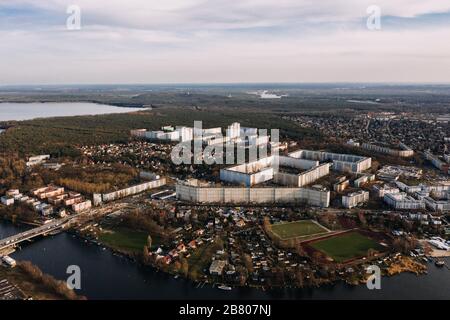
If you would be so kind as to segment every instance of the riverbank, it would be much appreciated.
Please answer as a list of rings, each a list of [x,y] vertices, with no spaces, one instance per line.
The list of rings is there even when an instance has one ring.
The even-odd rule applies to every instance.
[[[341,281],[331,285],[324,284],[318,288],[276,288],[269,290],[264,290],[248,287],[233,287],[231,291],[220,290],[210,284],[189,281],[181,277],[177,277],[142,264],[105,248],[105,246],[87,241],[66,232],[57,235],[46,237],[25,245],[10,256],[18,261],[23,260],[31,261],[46,273],[51,275],[57,279],[63,280],[67,278],[66,267],[75,263],[81,267],[81,289],[75,291],[89,299],[144,299],[157,300],[174,299],[187,300],[203,299],[226,300],[243,300],[319,299],[450,299],[450,293],[448,289],[450,282],[449,271],[445,268],[438,268],[432,263],[428,263],[428,274],[419,277],[411,273],[402,273],[392,277],[382,277],[382,290],[368,290],[366,285],[348,285]],[[5,228],[10,229],[14,228],[9,224],[0,224],[0,231]]]
[[[387,268],[386,273],[388,276],[392,276],[405,272],[409,272],[417,275],[426,274],[427,270],[427,266],[422,263],[420,263],[416,261],[410,257],[400,256]]]
[[[213,283],[195,282],[186,279],[182,276],[177,276],[143,264],[138,260],[109,249],[101,243],[88,241],[68,232],[64,232],[57,235],[44,237],[30,243],[25,244],[10,256],[18,261],[27,260],[38,266],[41,270],[57,279],[64,280],[68,277],[66,270],[68,265],[77,264],[81,269],[81,289],[75,292],[90,299],[149,299],[153,300],[178,299],[259,299],[369,299],[450,299],[448,288],[450,284],[449,269],[436,267],[431,260],[427,265],[428,271],[426,275],[417,276],[409,272],[403,272],[394,276],[382,276],[382,290],[368,290],[364,282],[360,285],[348,284],[343,281],[338,281],[332,284],[323,283],[318,287],[295,288],[293,283],[281,288],[269,288],[265,289],[247,286],[242,287],[232,286],[232,290],[219,290]],[[22,228],[5,222],[0,224],[0,233],[7,234],[15,234],[21,232]],[[449,266],[450,260],[444,258]]]
[[[115,105],[93,102],[58,102],[48,101],[28,102],[24,103],[18,102],[6,102],[2,101],[0,104],[0,122],[11,123],[11,122],[33,120],[37,119],[61,117],[82,116],[86,116],[127,113],[135,111],[142,111],[146,109],[141,103],[136,106],[129,104],[120,105],[114,104]]]
[[[56,279],[50,275],[43,273],[38,267],[27,261],[17,261],[17,264],[15,268],[0,267],[0,279],[6,279],[8,282],[17,287],[22,294],[22,299],[43,300],[76,300],[85,299],[85,297],[79,296],[72,290],[68,289],[66,283]]]
[[[246,283],[242,284],[234,282],[233,283],[217,279],[201,272],[201,278],[191,278],[191,272],[183,271],[183,267],[175,268],[174,266],[154,263],[151,259],[144,259],[143,254],[143,248],[146,243],[146,234],[136,235],[131,239],[124,239],[121,234],[115,235],[113,238],[114,231],[107,229],[101,231],[90,229],[91,232],[84,233],[83,235],[75,232],[76,235],[84,240],[112,251],[115,255],[119,255],[143,267],[148,267],[174,277],[184,279],[200,286],[207,284],[214,286],[222,284],[235,288],[249,288],[264,291],[291,289],[309,289],[335,285],[341,283],[356,287],[366,283],[368,275],[365,268],[370,262],[362,264],[348,266],[346,272],[342,272],[331,275],[327,278],[317,278],[315,282],[307,283],[306,281],[302,287],[293,282],[280,284],[266,285],[258,285]],[[410,257],[400,255],[396,255],[391,257],[387,257],[380,266],[383,276],[390,277],[405,273],[409,273],[417,275],[423,275],[427,273],[427,266],[421,262],[417,261]],[[142,249],[138,249],[140,244]],[[203,269],[209,267],[205,265]]]

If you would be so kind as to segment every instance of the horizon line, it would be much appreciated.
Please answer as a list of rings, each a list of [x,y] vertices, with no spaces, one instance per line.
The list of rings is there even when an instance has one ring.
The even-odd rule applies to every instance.
[[[45,83],[31,84],[27,83],[21,84],[0,84],[0,88],[11,87],[37,87],[42,86],[42,87],[65,86],[165,86],[188,85],[195,85],[199,86],[210,85],[222,85],[226,86],[233,85],[332,85],[336,84],[357,85],[391,85],[395,86],[408,85],[433,85],[450,86],[450,82],[419,82],[413,81],[409,82],[397,81],[363,81],[359,82],[351,81],[327,82],[328,81],[318,82],[289,82],[280,81],[272,82],[262,81],[260,82],[156,82],[134,83],[66,83]]]

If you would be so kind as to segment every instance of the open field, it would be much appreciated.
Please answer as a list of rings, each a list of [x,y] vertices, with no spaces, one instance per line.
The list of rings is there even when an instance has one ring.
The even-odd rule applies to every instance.
[[[367,250],[372,249],[379,251],[383,250],[383,248],[380,244],[368,237],[363,235],[355,231],[335,236],[309,243],[311,247],[324,253],[337,262],[342,262],[367,255]]]
[[[299,221],[285,223],[277,224],[270,226],[273,233],[283,240],[292,238],[309,236],[319,234],[323,234],[328,232],[328,230],[321,226],[317,223],[311,220],[303,220]]]
[[[148,235],[143,232],[130,230],[125,228],[119,228],[104,232],[99,236],[99,240],[106,245],[118,250],[125,251],[132,253],[139,253],[143,251],[143,248],[146,244]]]

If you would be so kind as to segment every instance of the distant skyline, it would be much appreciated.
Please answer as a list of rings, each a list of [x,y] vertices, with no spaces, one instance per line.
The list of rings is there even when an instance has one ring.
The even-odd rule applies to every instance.
[[[275,82],[294,83],[336,82],[395,83],[450,83],[450,1],[434,0],[382,0],[378,1],[360,0],[170,0],[38,0],[8,0],[0,3],[0,85],[84,84],[244,83]],[[81,30],[67,30],[66,21],[70,15],[66,11],[70,5],[77,5],[81,10]],[[381,10],[381,30],[369,30],[366,25],[369,15],[366,8],[376,4]]]

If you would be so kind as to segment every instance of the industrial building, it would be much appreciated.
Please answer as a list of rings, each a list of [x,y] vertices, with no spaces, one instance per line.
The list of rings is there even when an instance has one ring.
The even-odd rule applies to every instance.
[[[231,187],[215,186],[205,182],[201,182],[195,179],[191,179],[186,181],[177,183],[176,188],[177,199],[197,203],[226,203],[235,204],[254,203],[258,204],[267,203],[295,203],[295,202],[308,204],[313,206],[328,207],[330,200],[330,192],[322,188],[300,188],[278,187],[263,187],[259,188],[241,187]]]
[[[360,191],[348,194],[348,195],[342,197],[342,204],[345,208],[349,208],[349,209],[357,206],[360,204],[367,202],[369,199],[369,192],[362,190],[360,190]]]

